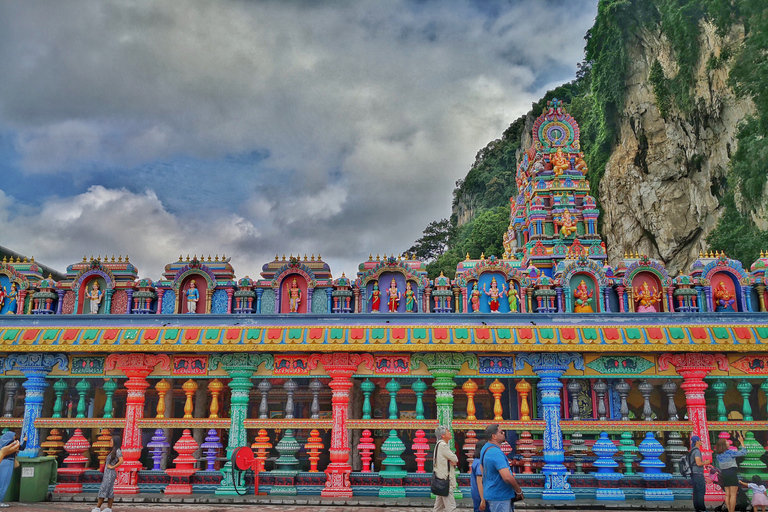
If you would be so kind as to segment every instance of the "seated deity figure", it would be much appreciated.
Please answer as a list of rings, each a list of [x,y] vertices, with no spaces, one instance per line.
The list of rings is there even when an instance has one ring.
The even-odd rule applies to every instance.
[[[97,314],[99,309],[100,304],[103,296],[103,292],[99,289],[99,285],[97,281],[94,281],[92,285],[91,291],[86,291],[86,296],[90,301],[90,314]]]
[[[415,300],[415,294],[413,290],[412,291],[412,286],[410,282],[406,282],[406,290],[404,295],[406,302],[406,312],[414,312]]]
[[[564,155],[562,149],[559,148],[552,158],[553,169],[555,176],[561,175],[564,171],[569,169],[570,165],[569,161]]]
[[[291,284],[289,291],[289,297],[290,313],[297,313],[302,297],[301,290],[298,285],[295,277]]]
[[[377,282],[374,282],[373,289],[371,293],[371,312],[378,312],[380,307],[381,293],[378,287]]]
[[[187,311],[190,314],[196,314],[197,304],[199,297],[199,291],[197,290],[195,280],[189,282],[190,283],[186,291]]]
[[[390,286],[388,290],[388,308],[389,312],[397,312],[399,304],[400,298],[400,294],[397,288],[396,282],[394,278],[391,281]]]
[[[724,281],[721,280],[718,284],[714,292],[715,306],[715,311],[723,311],[734,312],[735,310],[734,303],[735,305],[735,300],[734,296],[727,288]]]
[[[11,283],[11,288],[8,292],[3,286],[3,292],[7,301],[7,309],[6,314],[15,314],[17,306],[17,295],[18,297],[17,287],[16,283]],[[2,304],[0,301],[0,308],[2,308]]]
[[[478,289],[477,283],[475,283],[472,291],[470,299],[472,312],[479,312],[481,292]]]
[[[593,291],[589,290],[583,278],[574,292],[575,301],[574,312],[577,313],[592,313],[594,311],[591,305],[593,300]]]
[[[514,285],[514,281],[509,281],[509,290],[507,294],[510,312],[518,312],[519,306],[518,292]]]
[[[568,208],[566,208],[561,217],[559,221],[560,227],[560,234],[561,238],[567,237],[571,235],[577,231],[577,225],[576,221],[572,216]]]
[[[586,163],[583,158],[583,153],[580,152],[576,158],[575,163],[575,169],[579,171],[584,175],[586,175],[588,171],[588,168]]]
[[[646,312],[658,312],[656,304],[660,302],[661,292],[657,292],[655,287],[651,290],[647,281],[644,281],[642,287],[633,291],[635,296],[634,300],[640,304],[636,307],[636,311],[641,313]]]
[[[6,289],[4,286],[0,286],[0,308],[1,310],[4,305],[4,304],[6,296]]]
[[[490,298],[489,305],[491,312],[496,313],[498,312],[500,304],[499,302],[499,298],[504,296],[506,289],[504,284],[502,284],[502,289],[500,292],[498,289],[496,279],[492,278],[491,286],[490,290],[486,290],[485,284],[483,290]]]

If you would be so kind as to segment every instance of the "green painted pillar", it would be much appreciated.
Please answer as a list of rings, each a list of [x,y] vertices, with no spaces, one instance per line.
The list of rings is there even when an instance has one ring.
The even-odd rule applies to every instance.
[[[89,381],[85,379],[81,379],[76,385],[76,389],[78,393],[79,397],[76,411],[76,418],[85,418],[87,410],[87,395],[91,388],[91,385]]]
[[[266,369],[274,369],[274,358],[271,354],[230,353],[228,354],[216,354],[210,357],[210,369],[215,370],[221,365],[231,379],[229,386],[231,391],[231,423],[226,454],[228,461],[221,470],[222,477],[219,487],[214,492],[218,495],[236,495],[230,459],[235,449],[247,445],[246,432],[244,421],[248,416],[249,394],[253,383],[251,379],[261,363],[265,363]],[[240,473],[237,483],[238,490],[245,489],[244,473]]]
[[[361,384],[361,391],[363,392],[364,396],[362,411],[362,419],[372,419],[372,411],[370,399],[371,394],[375,391],[375,384],[371,382],[367,377]]]
[[[438,424],[446,426],[453,434],[452,422],[453,416],[453,390],[456,385],[454,378],[461,370],[464,363],[471,369],[478,369],[478,360],[476,355],[469,353],[418,353],[411,356],[411,363],[412,371],[418,368],[421,363],[425,364],[433,379],[432,385],[436,392],[436,407]],[[462,492],[457,488],[453,495],[458,499],[462,498]],[[455,452],[455,435],[451,440],[451,450]]]
[[[721,379],[717,379],[712,385],[713,392],[716,394],[717,400],[717,410],[718,420],[716,421],[722,422],[727,421],[727,413],[726,408],[724,402],[724,397],[727,387],[727,383]]]
[[[424,420],[425,418],[424,414],[423,395],[427,388],[427,386],[421,379],[417,378],[411,386],[416,396],[416,402],[415,406],[416,418],[418,420]]]
[[[108,418],[113,418],[114,409],[113,402],[113,395],[117,388],[117,382],[113,379],[106,379],[103,385],[103,387],[106,397],[105,401],[104,408],[103,418],[110,419]]]
[[[381,462],[385,469],[379,472],[379,474],[383,481],[383,486],[380,488],[378,496],[386,498],[405,498],[406,494],[401,482],[407,473],[403,468],[405,464],[400,455],[405,451],[405,446],[399,438],[395,429],[389,431],[389,436],[382,445],[382,450],[387,457]],[[398,419],[397,394],[401,387],[394,377],[386,384],[386,388],[390,395],[389,416],[390,421]]]
[[[67,391],[68,387],[68,383],[64,379],[60,379],[54,383],[53,387],[55,394],[55,402],[54,402],[52,418],[62,418],[62,398],[63,394]]]
[[[284,435],[275,447],[279,454],[279,458],[275,461],[276,469],[271,472],[277,479],[281,483],[272,486],[268,494],[272,495],[295,496],[297,492],[295,484],[295,478],[298,473],[299,462],[295,455],[301,448],[294,436],[292,429],[289,428],[284,430]],[[287,396],[284,415],[285,419],[294,419],[293,413],[294,409],[293,396],[299,386],[291,378],[283,383],[283,388]]]
[[[749,399],[753,386],[750,382],[743,378],[737,385],[738,392],[742,395],[743,403],[743,408],[742,412],[744,421],[754,421],[752,410]]]

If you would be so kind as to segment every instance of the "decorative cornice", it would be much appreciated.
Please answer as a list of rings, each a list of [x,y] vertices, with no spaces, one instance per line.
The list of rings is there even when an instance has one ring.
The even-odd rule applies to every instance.
[[[12,354],[7,357],[4,362],[4,367],[6,371],[14,369],[21,371],[32,371],[49,372],[56,366],[63,371],[67,371],[69,360],[64,354],[36,353],[22,353],[20,354]]]
[[[729,366],[728,359],[724,354],[700,353],[680,353],[676,354],[668,353],[663,353],[658,360],[658,365],[659,371],[666,371],[671,363],[677,371],[694,370],[705,370],[710,371],[716,367],[723,371],[727,371]]]

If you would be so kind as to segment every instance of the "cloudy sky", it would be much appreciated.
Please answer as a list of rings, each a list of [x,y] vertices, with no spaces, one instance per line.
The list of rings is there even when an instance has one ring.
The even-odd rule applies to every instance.
[[[263,263],[285,253],[321,253],[336,275],[353,273],[368,254],[399,252],[410,246],[430,221],[449,216],[454,181],[466,175],[478,150],[495,138],[548,89],[572,79],[583,56],[584,36],[595,16],[597,0],[492,2],[438,1],[189,1],[96,0],[1,2],[0,14],[0,244],[61,270],[86,254],[129,254],[143,277],[159,278],[164,265],[186,254],[228,254],[239,276],[257,276]]]

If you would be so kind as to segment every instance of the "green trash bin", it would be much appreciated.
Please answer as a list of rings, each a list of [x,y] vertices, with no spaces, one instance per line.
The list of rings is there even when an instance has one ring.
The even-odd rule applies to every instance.
[[[19,502],[38,502],[45,501],[48,493],[48,485],[56,483],[57,473],[57,463],[54,457],[43,456],[31,458],[17,457],[20,463],[21,474],[19,492]]]

